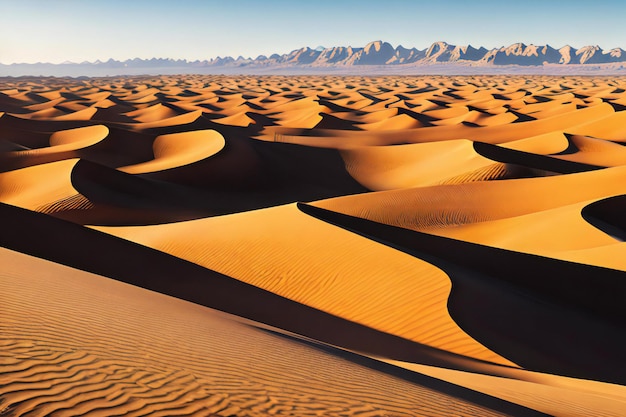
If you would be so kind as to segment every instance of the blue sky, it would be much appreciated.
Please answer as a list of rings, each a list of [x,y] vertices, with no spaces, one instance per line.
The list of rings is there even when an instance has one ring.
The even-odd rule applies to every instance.
[[[535,0],[387,0],[383,1],[331,0],[304,1],[294,0],[145,0],[0,0],[0,62],[51,62],[161,57],[193,59],[206,59],[225,55],[255,57],[260,54],[285,53],[303,46],[362,46],[371,41],[381,39],[398,46],[425,48],[435,41],[441,40],[454,44],[471,44],[475,46],[497,47],[517,42],[544,44],[560,47],[569,44],[575,47],[598,43],[602,48],[626,47],[626,0],[565,1]]]

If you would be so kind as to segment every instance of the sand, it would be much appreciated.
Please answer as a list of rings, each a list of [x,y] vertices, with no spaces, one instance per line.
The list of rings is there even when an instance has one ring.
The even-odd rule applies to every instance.
[[[619,416],[626,407],[624,296],[626,292],[626,222],[623,215],[626,190],[626,80],[622,78],[490,76],[445,77],[231,76],[189,76],[82,78],[5,78],[0,88],[0,415],[94,415],[479,416],[498,415]]]

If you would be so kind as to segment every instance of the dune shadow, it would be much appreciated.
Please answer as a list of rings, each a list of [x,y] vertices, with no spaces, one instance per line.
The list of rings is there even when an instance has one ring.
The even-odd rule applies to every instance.
[[[525,368],[575,377],[624,384],[626,378],[621,370],[625,368],[626,330],[623,319],[626,313],[623,296],[626,292],[626,273],[619,271],[504,250],[427,234],[371,221],[299,203],[298,207],[305,213],[322,220],[427,261],[440,268],[449,275],[453,285],[448,304],[450,314],[457,324],[483,345]]]
[[[618,195],[592,203],[584,207],[581,212],[581,216],[590,224],[595,227],[614,238],[620,241],[626,241],[626,219],[623,217],[626,210],[626,195]]]
[[[502,147],[497,145],[477,141],[472,144],[475,151],[482,156],[497,162],[513,164],[555,173],[566,174],[591,171],[601,169],[606,167],[564,160],[545,155],[541,155]]]

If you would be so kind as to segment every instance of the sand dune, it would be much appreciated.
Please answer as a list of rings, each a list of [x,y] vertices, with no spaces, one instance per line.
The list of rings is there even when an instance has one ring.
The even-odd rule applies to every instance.
[[[497,178],[498,172],[503,174],[506,169],[502,165],[481,156],[474,150],[472,141],[467,140],[451,140],[451,141],[401,145],[387,147],[379,146],[359,147],[343,150],[341,153],[349,173],[358,181],[370,190],[377,191],[424,186],[447,182],[464,175],[467,181],[472,175],[476,175],[475,180],[485,180]],[[483,177],[476,174],[480,172],[484,173]],[[490,171],[494,173],[489,177]]]
[[[77,193],[70,182],[71,171],[77,162],[76,158],[62,161],[39,165],[11,171],[0,173],[0,193],[2,201],[6,203],[33,210],[54,200],[66,198]]]
[[[507,353],[508,357],[518,357],[517,361],[525,367],[575,376],[623,383],[623,375],[615,367],[626,340],[621,330],[618,318],[624,314],[620,299],[626,285],[622,279],[623,273],[614,270],[538,257],[434,236],[378,223],[301,204],[301,209],[308,214],[428,261],[440,268],[451,278],[453,290],[447,303],[453,318],[478,339],[490,346],[498,345],[498,351]],[[562,352],[562,346],[570,341],[573,333],[579,333],[576,354],[568,358],[572,352]],[[508,341],[509,337],[513,340],[521,336],[525,339],[524,352],[518,351],[519,346]],[[603,305],[592,303],[589,294],[603,294]],[[531,279],[541,273],[551,275],[551,280]],[[601,349],[606,356],[595,358],[593,353]],[[481,300],[481,309],[467,300]],[[460,293],[465,294],[467,298],[455,297]],[[499,336],[489,340],[490,334]],[[617,347],[614,352],[608,346]],[[561,290],[567,285],[568,292]]]
[[[0,160],[3,164],[3,171],[11,170],[79,157],[81,155],[80,151],[95,145],[100,142],[108,135],[109,131],[107,127],[102,125],[89,126],[53,132],[48,139],[48,144],[33,140],[36,136],[29,138],[22,137],[19,132],[15,132],[15,138],[11,137],[17,143],[6,140],[3,141],[5,147],[0,152]],[[48,135],[42,134],[40,140]],[[31,150],[27,145],[34,146]]]
[[[164,415],[200,413],[207,415],[318,415],[321,409],[330,415],[371,413],[409,416],[421,408],[425,415],[438,415],[437,410],[443,408],[470,416],[505,415],[512,411],[524,415],[533,415],[523,409],[500,403],[495,399],[466,390],[459,397],[453,394],[461,388],[418,374],[409,380],[400,371],[396,377],[393,367],[374,368],[356,357],[329,347],[322,349],[278,330],[179,300],[39,259],[2,249],[3,278],[0,283],[3,294],[2,353],[1,397],[3,413],[13,415],[83,414]]]
[[[162,135],[155,138],[153,145],[154,160],[126,167],[118,168],[122,171],[132,174],[138,174],[171,169],[194,163],[211,156],[220,151],[225,145],[224,139],[218,132],[209,130],[205,131],[195,131]]]
[[[626,80],[622,78],[473,76],[469,77],[316,77],[188,76],[74,79],[6,78],[0,91],[0,415],[77,415],[400,416],[495,415],[620,416],[626,406],[624,299],[626,292],[626,182]]]
[[[612,196],[626,193],[621,180],[625,174],[622,166],[603,170],[542,178],[519,179],[502,182],[477,183],[394,190],[364,195],[343,197],[314,203],[318,206],[392,225],[493,246],[581,262],[581,257],[572,258],[568,256],[569,251],[608,246],[617,243],[616,239],[602,230],[592,226],[581,217],[581,211],[589,204]],[[611,262],[611,268],[625,269],[620,257]],[[587,263],[601,266],[605,265],[590,258]]]
[[[433,347],[478,359],[511,365],[509,361],[505,360],[469,338],[447,315],[446,302],[450,288],[449,279],[440,270],[427,263],[412,260],[394,251],[386,251],[380,246],[325,225],[301,215],[294,205],[290,205],[262,211],[168,225],[144,226],[140,230],[120,227],[99,229],[169,253],[307,305],[353,321]],[[224,262],[228,253],[239,253],[237,263]],[[350,247],[355,255],[347,259],[341,251],[341,247]],[[191,230],[197,230],[198,239],[192,239]],[[346,300],[360,300],[351,303]]]

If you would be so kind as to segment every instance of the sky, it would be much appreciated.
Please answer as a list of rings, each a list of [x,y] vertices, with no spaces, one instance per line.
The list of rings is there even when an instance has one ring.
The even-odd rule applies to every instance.
[[[208,59],[228,55],[254,58],[261,54],[286,53],[301,47],[364,46],[370,41],[383,40],[397,46],[425,48],[436,41],[493,48],[520,42],[560,47],[567,44],[575,47],[598,45],[603,48],[626,47],[626,0],[563,1],[553,0],[389,0],[378,1],[356,0],[109,0],[0,0],[0,63],[70,62],[140,58]]]

